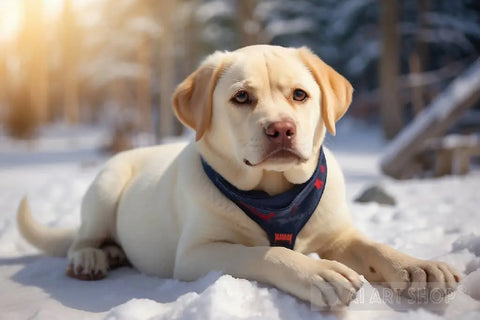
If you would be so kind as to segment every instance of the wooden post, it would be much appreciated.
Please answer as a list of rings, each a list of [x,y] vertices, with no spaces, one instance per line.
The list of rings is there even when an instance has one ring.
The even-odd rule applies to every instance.
[[[453,150],[447,149],[441,149],[436,152],[436,159],[434,171],[435,176],[438,177],[452,174]]]
[[[457,174],[464,175],[468,173],[470,168],[470,154],[468,149],[467,148],[463,148],[463,149],[458,151],[456,157],[454,165],[454,173]]]
[[[380,88],[381,116],[384,133],[387,139],[392,139],[400,132],[403,126],[403,120],[402,107],[399,100],[399,37],[397,29],[398,13],[398,0],[382,0],[381,2],[381,40],[382,46],[380,64]]]

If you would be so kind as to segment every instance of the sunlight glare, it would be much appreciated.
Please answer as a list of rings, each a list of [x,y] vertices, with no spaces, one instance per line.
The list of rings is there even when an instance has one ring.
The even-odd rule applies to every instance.
[[[21,17],[19,11],[19,5],[17,1],[0,0],[0,40],[8,39],[14,35],[15,35],[19,28],[21,23]]]
[[[23,4],[29,5],[27,4],[33,0],[25,0],[21,1],[11,0],[0,0],[0,40],[4,39],[8,40],[16,35],[22,23],[23,18],[21,12]],[[60,14],[62,9],[64,0],[44,0],[42,1],[44,13],[44,18],[48,20],[55,18]],[[35,0],[40,1],[42,0]]]

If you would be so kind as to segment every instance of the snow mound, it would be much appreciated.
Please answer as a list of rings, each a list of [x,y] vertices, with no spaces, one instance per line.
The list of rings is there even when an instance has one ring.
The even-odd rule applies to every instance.
[[[104,318],[110,320],[171,319],[277,319],[281,318],[290,319],[322,319],[321,314],[309,309],[307,304],[299,303],[299,301],[291,296],[275,289],[262,286],[253,281],[234,278],[228,275],[220,276],[216,273],[211,273],[204,278],[211,280],[217,278],[205,291],[199,293],[189,292],[179,297],[174,303],[164,304],[148,299],[133,299],[122,305],[112,309]]]
[[[464,249],[466,249],[474,254],[476,257],[480,257],[480,235],[476,235],[472,233],[467,235],[462,236],[453,243],[453,251],[458,251]]]

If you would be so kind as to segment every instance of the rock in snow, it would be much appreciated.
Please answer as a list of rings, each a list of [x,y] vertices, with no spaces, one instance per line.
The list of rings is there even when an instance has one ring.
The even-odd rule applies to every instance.
[[[384,205],[389,205],[393,206],[396,204],[395,200],[392,196],[387,193],[381,185],[373,185],[364,190],[355,200],[355,202],[363,203],[374,202]]]

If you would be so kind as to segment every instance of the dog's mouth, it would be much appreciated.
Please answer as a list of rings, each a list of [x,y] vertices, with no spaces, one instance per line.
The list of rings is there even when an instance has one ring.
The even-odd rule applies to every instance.
[[[261,160],[259,162],[253,163],[247,159],[244,159],[244,163],[248,166],[254,167],[263,164],[267,162],[272,162],[276,164],[282,164],[293,163],[304,162],[308,160],[303,156],[296,150],[292,148],[277,148],[270,152]]]

